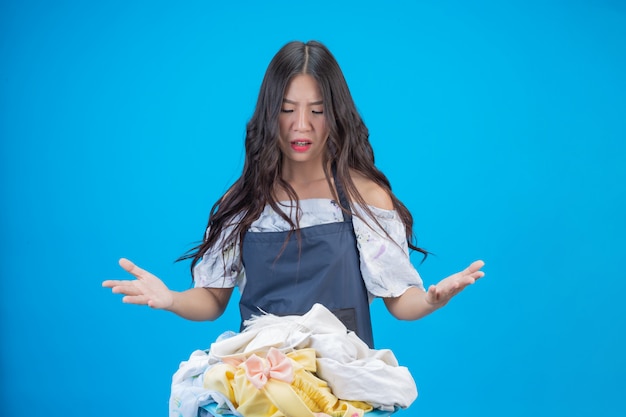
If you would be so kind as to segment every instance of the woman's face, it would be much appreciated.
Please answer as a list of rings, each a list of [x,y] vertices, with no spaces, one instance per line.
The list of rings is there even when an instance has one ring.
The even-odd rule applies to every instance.
[[[296,76],[291,80],[286,89],[279,118],[280,148],[285,157],[285,161],[300,162],[310,162],[322,164],[323,155],[329,133],[324,114],[324,105],[317,82],[312,76],[305,74]]]

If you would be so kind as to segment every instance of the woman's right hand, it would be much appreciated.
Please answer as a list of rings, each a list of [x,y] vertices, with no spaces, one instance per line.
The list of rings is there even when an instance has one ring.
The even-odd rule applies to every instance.
[[[147,305],[153,308],[160,309],[169,309],[173,304],[173,293],[159,278],[145,270],[137,266],[127,259],[123,258],[119,260],[120,266],[135,277],[135,280],[107,280],[102,283],[103,287],[111,288],[113,293],[124,294],[122,302],[132,304]]]

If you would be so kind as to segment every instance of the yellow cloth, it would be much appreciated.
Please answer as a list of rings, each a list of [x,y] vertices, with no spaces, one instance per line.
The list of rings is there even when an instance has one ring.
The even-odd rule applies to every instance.
[[[341,400],[333,395],[327,383],[314,375],[316,368],[316,355],[314,349],[301,349],[286,354],[293,364],[294,379],[291,384],[278,380],[270,379],[262,389],[257,389],[247,378],[244,366],[233,362],[217,364],[206,372],[204,378],[204,388],[211,390],[218,391],[228,398],[242,415],[258,417],[314,417],[314,413],[324,413],[334,417],[350,417],[361,416],[372,408],[369,404],[361,402]]]

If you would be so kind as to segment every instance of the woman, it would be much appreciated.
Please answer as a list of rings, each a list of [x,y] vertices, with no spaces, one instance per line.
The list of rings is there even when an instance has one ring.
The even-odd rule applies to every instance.
[[[427,253],[411,243],[413,220],[407,209],[393,194],[388,180],[375,166],[367,129],[358,113],[340,68],[328,48],[317,42],[289,42],[272,58],[261,86],[256,109],[247,126],[245,162],[242,175],[216,203],[212,208],[203,242],[189,256],[195,288],[180,292],[171,291],[156,277],[125,259],[120,259],[120,265],[137,279],[126,281],[104,281],[104,286],[124,295],[123,301],[171,311],[189,320],[215,320],[223,313],[235,286],[240,288],[242,322],[257,314],[302,315],[317,303],[323,304],[370,347],[374,346],[368,305],[373,297],[381,297],[392,315],[401,320],[416,320],[445,305],[452,297],[484,275],[480,260],[424,290],[421,279],[409,261],[408,248]]]

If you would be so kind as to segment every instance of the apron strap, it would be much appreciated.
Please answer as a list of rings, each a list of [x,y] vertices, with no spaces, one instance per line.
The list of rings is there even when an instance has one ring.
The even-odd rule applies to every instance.
[[[352,220],[351,207],[348,199],[344,192],[343,188],[341,184],[337,179],[337,173],[336,164],[332,164],[332,170],[333,178],[334,182],[340,202],[341,207],[343,208],[342,212],[344,221],[347,222]]]

